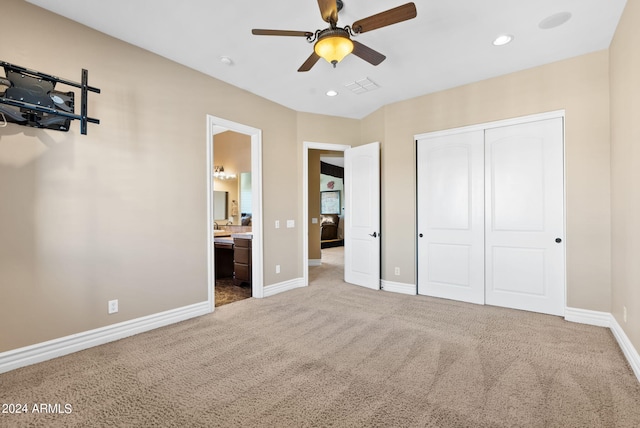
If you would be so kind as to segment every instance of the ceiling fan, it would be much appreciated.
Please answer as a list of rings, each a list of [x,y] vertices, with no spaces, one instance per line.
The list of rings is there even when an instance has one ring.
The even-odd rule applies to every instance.
[[[338,12],[344,4],[341,0],[317,0],[323,20],[329,23],[329,27],[314,32],[304,31],[253,29],[252,34],[259,35],[306,37],[307,41],[314,44],[314,51],[298,70],[298,72],[305,72],[310,70],[321,57],[325,59],[335,67],[344,57],[351,53],[375,66],[381,63],[386,57],[382,54],[352,39],[350,37],[369,31],[411,19],[417,16],[415,4],[411,2],[359,20],[355,22],[350,26],[338,27]]]

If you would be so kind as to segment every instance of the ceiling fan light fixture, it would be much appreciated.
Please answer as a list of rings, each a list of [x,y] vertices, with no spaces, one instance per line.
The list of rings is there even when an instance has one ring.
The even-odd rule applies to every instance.
[[[314,44],[314,50],[317,55],[323,58],[334,66],[352,52],[354,47],[353,43],[348,36],[345,30],[339,29],[332,29],[321,35],[319,40]]]

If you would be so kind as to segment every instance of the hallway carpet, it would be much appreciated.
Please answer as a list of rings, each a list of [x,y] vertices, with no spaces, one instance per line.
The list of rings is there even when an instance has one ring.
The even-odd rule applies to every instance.
[[[57,403],[71,406],[71,412],[21,414],[0,414],[0,426],[71,427],[400,427],[640,427],[640,386],[608,329],[566,322],[562,318],[507,309],[370,290],[342,283],[339,262],[310,268],[311,285],[263,299],[252,298],[217,308],[214,313],[77,353],[0,375],[0,403]]]

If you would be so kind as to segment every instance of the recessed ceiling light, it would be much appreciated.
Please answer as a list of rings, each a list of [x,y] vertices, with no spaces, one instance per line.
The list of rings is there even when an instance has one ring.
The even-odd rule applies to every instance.
[[[567,22],[572,16],[572,14],[568,12],[560,12],[549,16],[541,21],[538,26],[542,29],[549,29],[557,27]]]
[[[509,43],[515,38],[511,35],[505,34],[499,36],[493,41],[493,45],[497,46],[501,46],[505,45]]]
[[[226,56],[222,56],[221,58],[220,56],[220,62],[227,65],[232,65],[233,63],[232,59],[230,57]]]
[[[333,97],[338,95],[338,92],[334,90],[330,90],[326,92],[326,95],[330,97]]]

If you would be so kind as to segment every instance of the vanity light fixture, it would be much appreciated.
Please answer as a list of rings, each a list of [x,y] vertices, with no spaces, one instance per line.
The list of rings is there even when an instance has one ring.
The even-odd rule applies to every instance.
[[[231,179],[235,179],[237,175],[233,174],[229,174],[225,173],[224,168],[223,166],[214,166],[214,170],[213,175],[214,179],[225,180]]]

